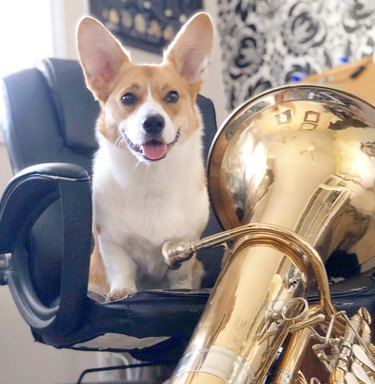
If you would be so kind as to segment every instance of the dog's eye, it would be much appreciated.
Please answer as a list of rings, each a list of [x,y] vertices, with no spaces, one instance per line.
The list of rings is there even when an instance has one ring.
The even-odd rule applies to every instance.
[[[137,101],[137,97],[134,93],[128,92],[121,97],[121,102],[126,105],[134,105]]]
[[[169,103],[176,103],[178,100],[179,99],[179,95],[177,91],[169,91],[165,97],[165,101]]]

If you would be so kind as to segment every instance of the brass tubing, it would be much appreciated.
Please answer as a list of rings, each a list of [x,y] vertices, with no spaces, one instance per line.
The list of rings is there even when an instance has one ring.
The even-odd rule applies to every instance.
[[[277,374],[273,383],[276,384],[289,384],[293,383],[299,370],[307,348],[309,347],[309,341],[312,335],[311,329],[307,327],[300,330],[294,333],[291,338],[284,353],[281,361],[278,367]]]
[[[330,299],[330,293],[328,280],[325,268],[321,258],[315,249],[300,236],[289,230],[278,225],[268,224],[251,223],[246,225],[241,226],[209,236],[198,241],[181,245],[170,242],[163,249],[163,255],[167,264],[186,260],[186,253],[194,253],[201,249],[219,246],[228,242],[239,238],[245,236],[249,244],[256,245],[264,244],[276,245],[281,248],[296,266],[302,270],[308,270],[311,265],[317,283],[317,287],[320,293],[320,303],[328,315],[334,315],[336,311]]]
[[[178,247],[183,259],[187,257],[183,249],[189,252],[208,247],[215,246],[227,241],[242,237],[237,243],[220,276],[196,331],[172,379],[171,384],[204,384],[212,383],[246,384],[250,378],[260,380],[264,379],[276,354],[289,332],[290,322],[285,321],[278,324],[276,319],[267,317],[267,313],[273,314],[273,307],[282,306],[301,292],[291,293],[285,288],[286,278],[295,265],[303,275],[302,282],[305,287],[311,282],[312,277],[316,278],[321,297],[320,306],[329,315],[336,312],[330,300],[327,276],[321,259],[315,250],[299,236],[290,231],[278,226],[265,224],[250,224],[206,238],[199,242]],[[175,250],[164,248],[165,256],[180,257]]]
[[[272,307],[293,297],[294,293],[289,293],[285,290],[281,276],[285,276],[290,269],[292,263],[279,252],[263,247],[262,249],[249,247],[248,241],[244,241],[237,248],[233,255],[228,261],[222,273],[189,345],[170,383],[177,384],[225,384],[246,384],[250,378],[265,376],[272,362],[269,356],[274,356],[287,335],[287,328],[285,323],[280,324],[275,332],[273,328],[276,324],[268,313],[272,314]],[[265,258],[265,251],[269,256],[267,265],[262,265]],[[262,264],[261,274],[258,268]]]

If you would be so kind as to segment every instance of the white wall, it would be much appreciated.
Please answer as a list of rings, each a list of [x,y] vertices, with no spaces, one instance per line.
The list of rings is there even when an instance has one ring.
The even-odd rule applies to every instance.
[[[6,185],[6,184],[11,177],[11,173],[9,161],[7,156],[6,149],[3,143],[1,141],[0,143],[0,194],[1,194]]]
[[[15,305],[7,287],[0,287],[0,382],[10,384],[47,384],[70,383],[76,382],[83,369],[97,367],[97,357],[94,353],[65,350],[59,350],[34,342],[32,335],[29,328],[21,317]],[[74,57],[75,52],[72,50],[75,42],[67,44],[69,40],[73,39],[75,29],[73,25],[78,18],[83,14],[86,6],[85,0],[51,0],[58,14],[65,16],[61,25],[66,25],[69,35],[57,45],[56,57]],[[9,162],[4,144],[0,141],[0,196],[12,175]],[[87,379],[94,380],[97,376],[91,375]],[[69,19],[73,21],[71,26]]]
[[[97,358],[95,354],[63,350],[58,350],[34,342],[30,331],[18,312],[7,287],[0,287],[0,382],[10,384],[52,384],[73,382],[77,380],[79,374],[83,369],[96,366]],[[54,16],[54,41],[55,57],[76,58],[75,38],[74,37],[76,24],[80,17],[87,13],[86,0],[51,0]],[[208,77],[202,93],[214,101],[217,113],[217,119],[219,124],[223,121],[226,115],[221,76],[221,67],[219,46],[217,41],[215,48]],[[4,145],[0,141],[0,196],[11,176],[11,170]],[[158,62],[160,57],[137,50],[131,49],[133,58],[138,62]],[[211,0],[206,2],[207,11],[215,18],[216,14],[216,2]],[[89,376],[91,380],[95,376]]]
[[[77,381],[80,373],[83,369],[89,368],[97,366],[97,359],[95,354],[91,353],[66,350],[59,350],[34,342],[30,331],[26,324],[20,316],[10,295],[7,287],[0,287],[0,304],[1,308],[0,325],[0,382],[6,384],[37,384],[72,383]]]

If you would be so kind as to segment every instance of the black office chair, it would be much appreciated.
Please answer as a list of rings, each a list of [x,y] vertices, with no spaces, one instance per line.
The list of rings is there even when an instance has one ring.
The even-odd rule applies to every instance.
[[[0,283],[8,285],[20,312],[32,330],[35,340],[55,347],[88,350],[127,351],[139,360],[155,363],[178,361],[208,300],[209,289],[194,291],[152,291],[140,292],[120,301],[107,303],[102,298],[87,293],[89,262],[92,245],[91,227],[92,221],[90,182],[92,156],[97,147],[94,134],[95,122],[99,109],[90,92],[86,89],[79,63],[69,60],[47,59],[41,61],[37,66],[6,77],[3,82],[2,102],[3,106],[2,124],[13,172],[17,174],[10,182],[1,199],[0,212]],[[211,101],[198,95],[197,103],[202,113],[205,129],[205,155],[216,131],[215,112]],[[216,256],[200,255],[210,272],[203,283],[211,287],[219,270],[220,251],[210,251]],[[220,227],[212,215],[206,234],[219,231]]]

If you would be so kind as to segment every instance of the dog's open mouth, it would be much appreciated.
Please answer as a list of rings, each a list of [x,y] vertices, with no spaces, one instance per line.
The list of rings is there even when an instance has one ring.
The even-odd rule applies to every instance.
[[[148,160],[155,161],[163,159],[167,154],[169,150],[178,140],[180,136],[180,130],[179,128],[173,141],[169,143],[166,143],[160,140],[154,139],[147,141],[142,144],[136,144],[131,141],[125,133],[123,133],[127,144],[133,151],[141,155]]]

